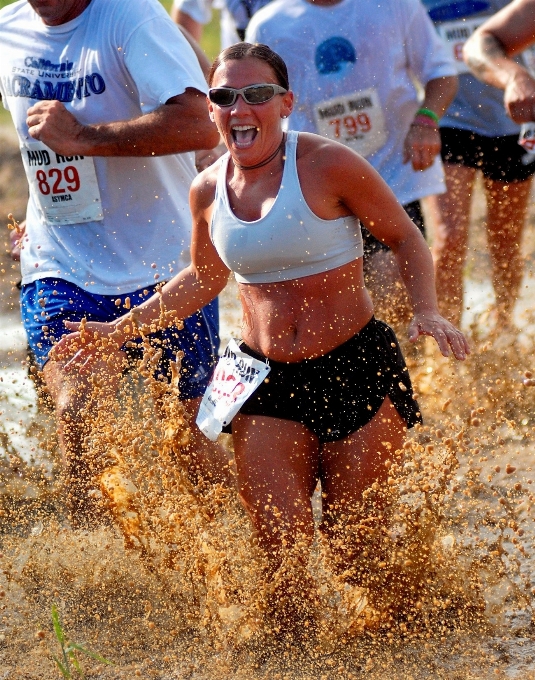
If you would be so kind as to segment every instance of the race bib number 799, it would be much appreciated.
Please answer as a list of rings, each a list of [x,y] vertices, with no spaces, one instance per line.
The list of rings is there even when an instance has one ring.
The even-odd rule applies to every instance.
[[[375,88],[371,88],[359,92],[334,98],[316,104],[314,112],[318,134],[346,145],[365,157],[374,153],[386,143],[387,135],[383,111]]]

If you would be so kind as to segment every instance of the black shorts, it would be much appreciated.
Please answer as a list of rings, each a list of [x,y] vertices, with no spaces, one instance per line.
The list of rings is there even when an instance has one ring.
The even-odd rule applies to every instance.
[[[296,363],[284,363],[268,360],[271,370],[266,379],[241,407],[240,414],[266,416],[299,422],[305,425],[317,436],[321,443],[343,439],[365,425],[376,415],[386,396],[390,398],[398,412],[409,428],[422,421],[418,405],[414,398],[409,374],[394,332],[387,324],[372,317],[369,323],[356,335],[341,346],[320,357]],[[256,358],[266,359],[242,343],[241,350]]]
[[[380,251],[389,251],[388,247],[377,239],[364,227],[362,227],[362,233],[364,249],[364,260],[371,255]],[[419,229],[424,236],[426,236],[425,225],[420,203],[420,201],[414,201],[403,206],[404,209],[410,218]]]
[[[513,135],[494,137],[488,137],[462,129],[444,127],[440,129],[442,146],[441,151],[442,160],[446,163],[462,165],[482,171],[484,177],[494,181],[499,181],[508,183],[524,181],[530,178],[535,171],[535,156],[526,152],[518,143],[518,135]]]

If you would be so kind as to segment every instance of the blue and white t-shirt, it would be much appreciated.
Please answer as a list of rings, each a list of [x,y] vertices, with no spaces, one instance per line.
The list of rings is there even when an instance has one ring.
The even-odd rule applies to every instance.
[[[25,121],[28,108],[42,100],[59,100],[83,124],[104,123],[131,119],[152,111],[190,87],[206,93],[206,83],[193,50],[157,0],[92,0],[81,15],[60,26],[46,26],[26,0],[20,0],[0,10],[0,91],[4,106],[11,112],[32,185],[27,213],[27,241],[21,255],[23,284],[45,277],[63,278],[96,294],[126,293],[154,283],[156,274],[164,281],[189,263],[191,216],[188,203],[189,187],[196,174],[193,153],[155,157],[61,157],[32,140]],[[81,207],[69,212],[82,193]]]
[[[433,79],[456,74],[455,65],[419,0],[342,0],[335,5],[325,6],[312,4],[303,0],[274,0],[253,16],[246,33],[247,41],[265,43],[282,56],[288,67],[291,87],[296,96],[296,103],[288,124],[291,129],[318,133],[346,144],[366,157],[392,189],[401,204],[406,204],[426,196],[444,191],[442,164],[439,158],[425,171],[415,172],[409,164],[403,164],[403,144],[411,123],[420,104],[415,79],[423,86]]]
[[[511,0],[422,0],[439,33],[453,55],[459,71],[459,88],[456,97],[441,121],[441,126],[467,130],[490,137],[519,134],[519,127],[505,113],[503,102],[503,92],[478,80],[467,68],[462,58],[462,47],[468,38],[485,20],[508,4]]]

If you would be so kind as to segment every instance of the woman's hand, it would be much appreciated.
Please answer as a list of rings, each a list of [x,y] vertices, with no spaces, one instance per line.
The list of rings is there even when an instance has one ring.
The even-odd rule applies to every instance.
[[[421,334],[433,337],[436,341],[443,356],[450,356],[450,347],[456,359],[463,360],[470,354],[470,349],[467,341],[463,334],[440,314],[436,313],[420,313],[415,315],[409,327],[408,335],[410,342],[416,342]]]
[[[49,356],[51,360],[64,363],[65,372],[76,370],[81,373],[91,373],[96,364],[103,361],[108,365],[113,364],[117,368],[123,368],[127,360],[126,353],[120,349],[125,339],[114,323],[94,322],[88,322],[84,319],[80,322],[65,321],[65,326],[72,332],[62,337],[52,349]]]
[[[26,232],[26,220],[23,220],[19,225],[15,220],[11,213],[7,217],[12,220],[12,223],[8,226],[10,230],[10,252],[12,260],[18,262],[20,261],[22,242]]]

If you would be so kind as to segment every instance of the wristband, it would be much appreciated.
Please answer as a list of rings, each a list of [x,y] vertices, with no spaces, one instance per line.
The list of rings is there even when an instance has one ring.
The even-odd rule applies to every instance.
[[[439,122],[439,118],[437,114],[433,111],[427,108],[421,108],[416,112],[416,116],[421,116],[419,115],[425,116],[429,118],[434,121],[438,126]]]
[[[410,126],[415,126],[428,127],[437,130],[438,128],[437,124],[432,120],[430,118],[420,114],[417,114]]]

